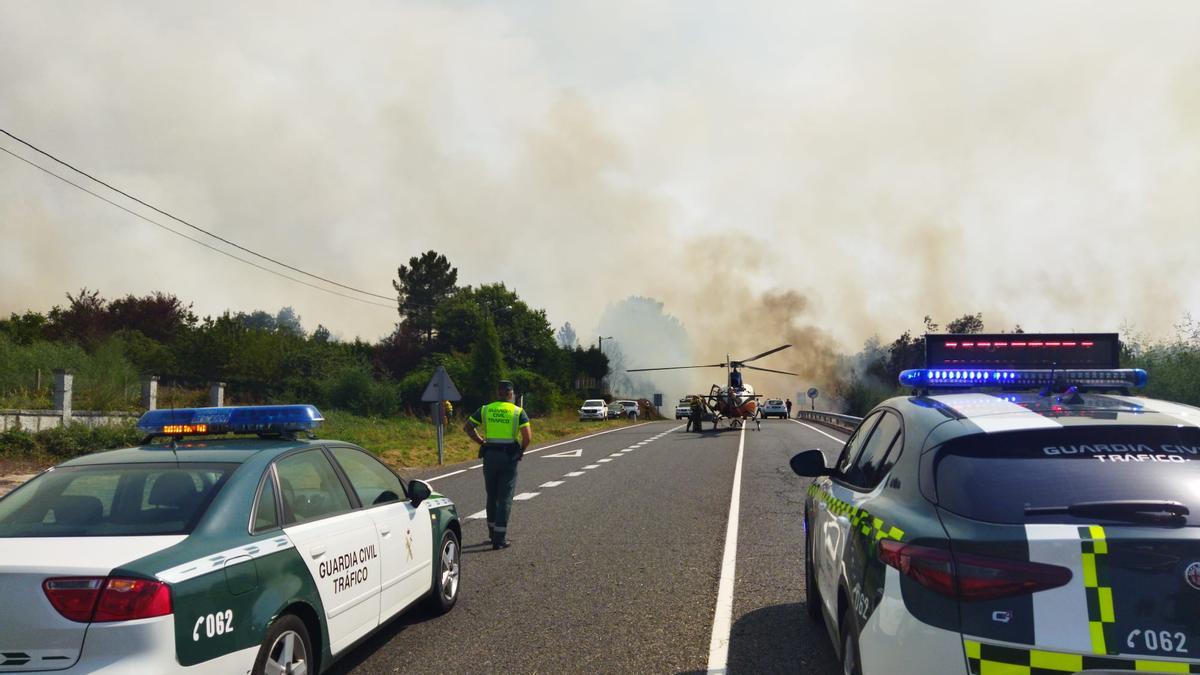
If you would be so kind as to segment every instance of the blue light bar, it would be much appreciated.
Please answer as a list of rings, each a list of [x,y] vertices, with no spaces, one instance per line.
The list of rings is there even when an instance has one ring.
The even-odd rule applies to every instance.
[[[1148,379],[1146,371],[1139,369],[983,369],[973,368],[951,369],[934,368],[905,370],[900,374],[899,381],[902,386],[920,389],[953,389],[991,387],[1013,389],[1025,389],[1040,388],[1061,383],[1083,389],[1112,389],[1134,387],[1144,387]]]
[[[148,411],[138,420],[137,429],[145,434],[160,436],[206,435],[233,433],[253,434],[260,433],[278,433],[315,430],[325,419],[313,405],[296,405],[247,406],[200,408],[168,409]]]

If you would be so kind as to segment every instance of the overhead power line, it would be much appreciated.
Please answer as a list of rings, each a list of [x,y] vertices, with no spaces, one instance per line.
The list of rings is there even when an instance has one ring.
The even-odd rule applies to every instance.
[[[304,270],[253,250],[203,228],[144,201],[113,185],[36,146],[0,127],[0,132],[23,145],[82,176],[158,213],[206,235],[251,255],[311,278],[348,290],[368,296],[385,300],[396,301],[394,296],[384,295],[350,286]],[[11,155],[92,194],[115,206],[120,206],[44,168],[6,150]],[[234,256],[237,260],[248,262],[243,259]],[[157,225],[162,224],[143,218]],[[296,280],[284,275],[279,275],[289,279]],[[193,238],[186,238],[201,243]]]
[[[343,293],[296,278],[243,258],[176,230],[105,197],[87,188],[1,146],[1,151],[59,180],[157,227],[218,253],[266,272],[323,292],[362,303],[394,310],[396,305],[385,304]]]

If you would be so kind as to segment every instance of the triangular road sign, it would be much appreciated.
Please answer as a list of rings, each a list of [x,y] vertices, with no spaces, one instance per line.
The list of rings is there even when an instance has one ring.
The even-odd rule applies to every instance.
[[[438,366],[435,372],[422,396],[422,402],[433,402],[445,400],[450,401],[457,401],[461,400],[461,396],[448,374],[443,366]]]
[[[583,449],[574,449],[576,450],[565,451],[548,455],[544,455],[545,458],[577,458],[582,456]]]

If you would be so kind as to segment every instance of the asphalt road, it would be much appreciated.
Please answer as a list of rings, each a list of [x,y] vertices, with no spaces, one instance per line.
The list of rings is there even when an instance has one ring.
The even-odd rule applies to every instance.
[[[483,478],[475,462],[415,474],[455,501],[464,520],[464,556],[461,596],[450,614],[434,618],[419,608],[402,616],[338,660],[334,673],[589,672],[704,672],[708,665],[741,431],[685,433],[678,422],[654,422],[528,452],[522,462],[510,530],[511,548],[495,552],[487,545],[485,520],[471,517],[484,508]],[[804,612],[802,504],[808,481],[792,474],[787,462],[796,451],[818,447],[832,456],[841,448],[835,430],[815,430],[792,421],[772,420],[745,431],[727,666],[730,673],[837,673],[838,666],[824,629],[808,621]]]

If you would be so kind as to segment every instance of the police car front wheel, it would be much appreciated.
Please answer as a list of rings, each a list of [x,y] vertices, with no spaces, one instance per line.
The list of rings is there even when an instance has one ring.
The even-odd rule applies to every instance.
[[[434,570],[433,587],[428,603],[431,610],[439,614],[448,612],[457,601],[461,574],[460,564],[461,556],[460,542],[453,530],[447,530],[442,537],[440,547],[439,563]]]
[[[858,645],[852,609],[847,609],[844,614],[840,623],[842,636],[842,659],[844,675],[863,675],[860,661]]]
[[[255,662],[253,673],[259,675],[317,675],[310,659],[312,652],[311,642],[305,623],[294,615],[285,614],[272,623],[263,642]]]

